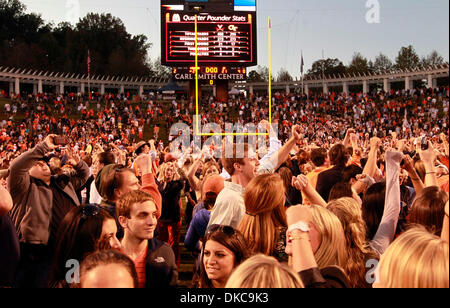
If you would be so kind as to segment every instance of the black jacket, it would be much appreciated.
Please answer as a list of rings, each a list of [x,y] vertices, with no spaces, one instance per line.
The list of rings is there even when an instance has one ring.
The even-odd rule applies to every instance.
[[[174,253],[171,247],[166,243],[154,238],[155,239],[149,240],[146,265],[146,288],[162,288],[177,287],[178,283],[178,272]]]
[[[344,272],[340,267],[335,266],[331,266],[326,268],[321,269],[315,268],[299,272],[299,275],[303,282],[306,288],[349,288],[350,284],[347,277]]]
[[[317,191],[322,197],[326,202],[328,202],[329,196],[332,189],[337,183],[341,182],[342,178],[342,174],[343,170],[346,167],[343,165],[341,166],[335,166],[332,168],[328,170],[321,172],[318,177],[316,188]]]

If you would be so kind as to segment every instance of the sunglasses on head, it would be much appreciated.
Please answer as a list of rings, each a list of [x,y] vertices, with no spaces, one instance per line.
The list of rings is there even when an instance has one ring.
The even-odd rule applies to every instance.
[[[120,165],[114,170],[114,175],[113,182],[112,184],[114,188],[117,188],[118,186],[118,177],[117,175],[122,172],[122,171],[124,168],[124,166]]]
[[[217,225],[211,225],[208,230],[207,233],[207,235],[209,235],[215,232],[221,232],[228,236],[229,237],[231,237],[235,235],[235,229],[229,226]]]

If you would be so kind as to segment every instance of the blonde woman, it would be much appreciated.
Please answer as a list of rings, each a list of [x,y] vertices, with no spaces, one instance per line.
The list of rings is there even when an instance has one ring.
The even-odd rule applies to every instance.
[[[281,264],[274,258],[259,254],[247,260],[236,269],[230,277],[226,285],[226,288],[233,288],[237,289],[244,288],[258,289],[275,288],[304,288],[303,282],[295,271],[286,265]]]
[[[249,244],[250,251],[254,254],[260,253],[269,256],[274,256],[280,261],[288,262],[288,257],[285,253],[285,242],[287,226],[286,217],[284,206],[285,202],[285,191],[283,182],[281,178],[278,174],[266,174],[255,177],[247,186],[244,195],[244,200],[246,211],[243,219],[237,229],[242,233]]]
[[[341,221],[346,239],[346,246],[345,248],[348,253],[348,259],[346,263],[343,267],[349,278],[352,288],[365,288],[370,287],[365,278],[366,268],[366,261],[379,258],[377,254],[371,249],[369,244],[366,239],[366,226],[362,217],[361,207],[355,199],[351,198],[343,198],[329,202],[327,209],[333,213]]]
[[[345,262],[345,256],[339,256],[344,253],[343,239],[343,232],[339,222],[336,226],[337,217],[332,218],[334,215],[330,213],[326,213],[326,209],[320,207],[292,206],[287,211],[287,219],[288,225],[286,253],[290,256],[290,265],[299,275],[306,288],[346,288],[350,286],[348,279],[342,268],[335,264],[341,264]],[[335,227],[334,231],[330,229],[324,232],[324,226],[331,228]],[[317,221],[322,219],[323,223]],[[323,218],[318,219],[318,216]],[[339,244],[341,248],[337,247]]]
[[[316,229],[315,239],[311,239],[312,245],[314,242],[313,248],[314,254],[318,265],[320,269],[330,266],[337,266],[344,268],[348,260],[348,253],[346,250],[346,242],[343,228],[341,223],[337,217],[330,211],[320,206],[312,205],[308,208],[310,209],[312,216],[311,226]]]
[[[437,236],[429,233],[424,227],[415,227],[406,232],[393,242],[382,257],[379,266],[379,274],[377,283],[374,283],[374,287],[381,288],[449,288],[449,244]]]
[[[180,176],[180,170],[175,162],[169,162],[162,165],[159,171],[158,181],[157,182],[159,191],[162,198],[162,211],[161,216],[158,222],[158,238],[163,241],[168,243],[173,249],[177,260],[177,264],[179,264],[181,258],[179,245],[181,232],[181,192],[185,185],[185,181]]]

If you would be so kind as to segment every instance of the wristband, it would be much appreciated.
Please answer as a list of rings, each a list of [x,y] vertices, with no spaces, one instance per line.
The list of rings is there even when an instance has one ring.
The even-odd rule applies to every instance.
[[[289,225],[288,232],[290,232],[294,230],[298,230],[302,232],[309,232],[310,230],[308,223],[307,223],[303,221],[300,221],[290,226]]]

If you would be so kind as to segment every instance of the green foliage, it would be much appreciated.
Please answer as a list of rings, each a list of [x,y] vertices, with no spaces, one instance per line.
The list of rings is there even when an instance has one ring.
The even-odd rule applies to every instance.
[[[338,59],[329,59],[331,58],[324,60],[319,60],[313,63],[312,68],[308,71],[307,75],[309,76],[322,77],[322,73],[326,76],[336,75],[340,74],[341,75],[345,73],[347,69],[342,62]]]
[[[293,81],[293,77],[290,74],[286,69],[282,68],[278,73],[277,80],[279,82],[288,82]]]
[[[433,50],[427,57],[423,57],[420,64],[423,67],[431,67],[444,64],[444,58],[435,50]]]
[[[420,64],[420,60],[413,46],[409,45],[411,46],[406,47],[402,47],[396,59],[396,67],[397,69],[406,70],[412,70],[418,68]]]
[[[347,72],[351,74],[361,74],[361,75],[369,73],[371,71],[371,67],[369,66],[369,62],[361,53],[357,52],[358,53],[355,53],[351,62],[348,68],[347,67]]]
[[[381,53],[376,57],[373,68],[373,71],[376,73],[381,73],[392,69],[394,66],[393,62],[389,59],[389,57]]]
[[[85,74],[87,73],[87,55],[89,49],[91,58],[91,74],[96,75],[146,76],[152,75],[151,66],[147,60],[148,50],[151,46],[146,36],[142,35],[133,36],[127,32],[125,26],[121,20],[109,14],[99,14],[89,13],[74,26],[68,23],[62,23],[56,26],[45,24],[40,15],[25,13],[26,7],[17,0],[0,0],[0,66],[3,66]]]

